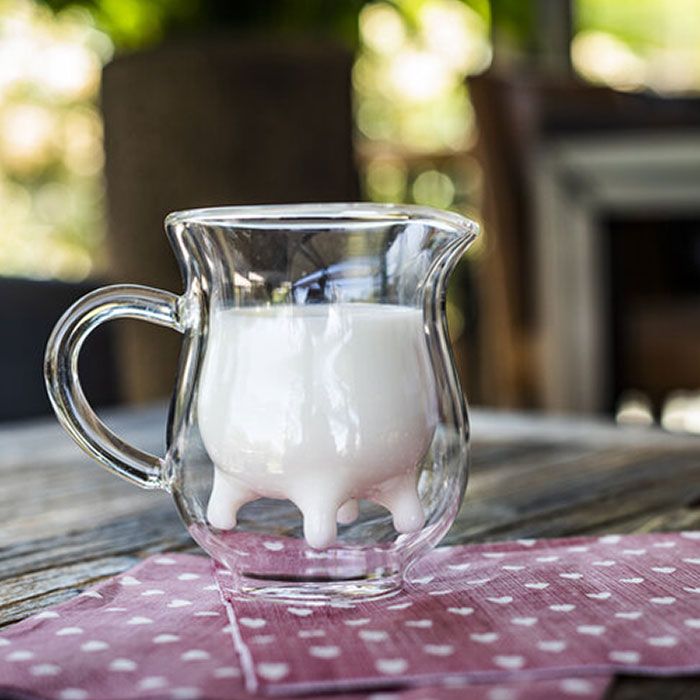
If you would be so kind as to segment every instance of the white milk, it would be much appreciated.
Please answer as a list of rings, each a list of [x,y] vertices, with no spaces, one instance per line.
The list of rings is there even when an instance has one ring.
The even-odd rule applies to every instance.
[[[416,491],[416,467],[428,449],[436,424],[435,390],[423,332],[422,311],[405,307],[354,303],[344,304],[267,307],[218,311],[212,317],[198,400],[198,422],[204,444],[215,466],[214,484],[207,513],[211,525],[225,530],[235,527],[238,508],[259,496],[292,500],[303,513],[305,538],[311,547],[322,548],[334,544],[337,522],[351,522],[357,515],[357,498],[370,499],[390,509],[398,532],[412,532],[423,526],[424,516]]]

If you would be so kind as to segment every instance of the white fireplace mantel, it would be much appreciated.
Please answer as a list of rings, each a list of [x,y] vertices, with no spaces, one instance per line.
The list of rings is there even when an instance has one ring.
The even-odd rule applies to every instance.
[[[607,286],[603,218],[612,215],[649,215],[674,217],[686,214],[700,214],[700,130],[670,133],[658,131],[562,138],[548,142],[540,148],[536,161],[534,190],[535,212],[538,328],[541,347],[541,383],[546,408],[559,411],[596,412],[605,410],[605,388],[607,384],[608,310],[605,296]]]

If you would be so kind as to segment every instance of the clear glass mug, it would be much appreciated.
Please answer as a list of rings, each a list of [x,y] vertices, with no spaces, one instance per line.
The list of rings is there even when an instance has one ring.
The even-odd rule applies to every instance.
[[[446,283],[456,262],[476,236],[477,225],[455,214],[410,206],[351,204],[211,208],[173,213],[166,218],[166,229],[181,268],[186,291],[181,295],[142,286],[120,285],[96,290],[76,302],[57,323],[46,348],[45,374],[49,397],[60,422],[80,447],[108,469],[142,487],[170,491],[192,537],[231,578],[232,588],[241,594],[300,600],[381,596],[400,587],[407,566],[443,538],[457,513],[465,490],[468,470],[468,416],[452,361],[445,315]],[[78,376],[78,355],[85,337],[102,322],[117,318],[138,318],[177,330],[184,335],[178,376],[170,408],[165,457],[148,454],[122,441],[102,423],[85,400]]]

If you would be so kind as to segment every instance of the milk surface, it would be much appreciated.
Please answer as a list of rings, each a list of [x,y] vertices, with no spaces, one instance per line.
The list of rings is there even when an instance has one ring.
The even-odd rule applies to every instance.
[[[390,509],[398,532],[417,531],[425,519],[416,491],[416,468],[429,447],[436,424],[435,388],[423,332],[423,312],[407,307],[355,303],[343,304],[263,307],[217,311],[212,315],[198,399],[198,420],[203,442],[216,468],[207,517],[213,526],[227,530],[235,526],[237,509],[260,496],[292,500],[303,513],[305,539],[314,548],[331,546],[336,536],[336,521],[349,522],[357,516],[357,498],[370,499]]]

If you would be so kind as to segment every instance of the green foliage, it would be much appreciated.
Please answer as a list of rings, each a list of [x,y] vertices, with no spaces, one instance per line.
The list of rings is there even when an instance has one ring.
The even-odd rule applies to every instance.
[[[70,7],[81,7],[87,9],[95,19],[98,27],[109,35],[118,49],[139,47],[155,43],[167,37],[216,30],[254,31],[263,28],[267,34],[289,35],[303,34],[340,40],[354,47],[357,42],[357,15],[367,0],[63,0],[40,0],[57,12]]]
[[[685,46],[689,48],[697,47],[700,40],[700,3],[696,0],[619,0],[613,2],[608,0],[577,0],[576,5],[576,24],[578,30],[595,30],[608,33],[623,41],[634,50],[642,52],[647,49]]]

